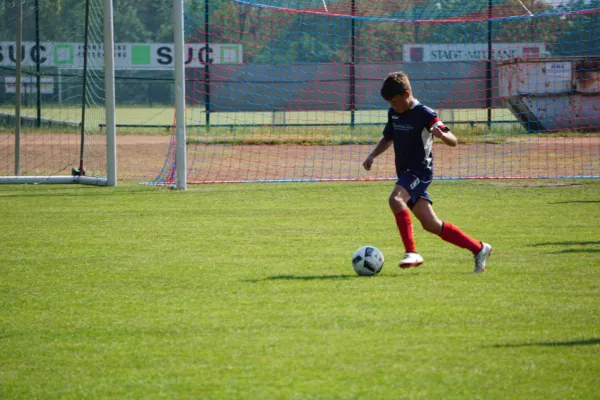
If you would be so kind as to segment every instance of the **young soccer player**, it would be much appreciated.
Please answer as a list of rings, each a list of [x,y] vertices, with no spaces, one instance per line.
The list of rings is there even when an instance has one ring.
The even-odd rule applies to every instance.
[[[395,161],[398,180],[389,198],[389,204],[395,218],[405,249],[404,257],[398,265],[402,268],[415,267],[423,263],[423,257],[417,253],[413,236],[413,229],[409,209],[421,223],[424,229],[459,247],[467,249],[474,254],[475,264],[474,273],[484,272],[487,260],[493,249],[490,245],[474,239],[449,222],[438,219],[432,207],[432,201],[427,191],[433,177],[433,157],[432,153],[433,137],[439,138],[444,144],[453,147],[457,145],[457,140],[450,130],[439,119],[433,110],[423,105],[413,96],[408,76],[403,72],[389,73],[381,89],[381,95],[391,106],[388,112],[388,120],[383,132],[383,136],[368,157],[364,160],[363,165],[366,170],[370,170],[376,157],[380,155],[393,145],[395,154]]]

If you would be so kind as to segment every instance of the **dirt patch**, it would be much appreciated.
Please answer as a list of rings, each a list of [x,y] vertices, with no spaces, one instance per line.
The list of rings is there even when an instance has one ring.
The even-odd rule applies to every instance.
[[[157,136],[120,136],[117,141],[118,177],[118,181],[136,181],[138,182],[154,180],[159,174],[164,165],[166,160],[171,137]]]
[[[78,134],[49,134],[28,134],[22,135],[20,143],[20,169],[22,175],[70,175],[72,167],[78,167],[80,156],[80,139]],[[117,137],[117,170],[118,182],[132,181],[137,182],[150,181],[157,177],[165,162],[171,136],[127,136]],[[88,136],[86,140],[86,148],[84,156],[84,167],[90,176],[96,171],[105,171],[106,167],[105,144],[105,138],[100,136]],[[15,135],[0,135],[0,175],[13,175],[15,167]]]
[[[370,173],[360,165],[375,145],[322,145],[190,144],[188,148],[188,182],[205,182],[272,181],[327,180],[331,181],[385,179],[393,179],[395,175],[393,151],[389,151],[377,159]],[[592,176],[600,176],[600,136],[548,138],[541,136],[521,139],[500,144],[480,143],[459,145],[453,148],[436,143],[434,149],[435,176],[439,178],[522,178]],[[69,175],[72,167],[79,165],[79,134],[24,134],[21,140],[21,170],[23,175]],[[117,175],[120,182],[151,182],[160,175],[167,159],[171,137],[124,135],[117,138]],[[105,139],[102,135],[86,137],[85,167],[89,176],[98,170],[100,175],[106,170]],[[0,175],[12,175],[14,170],[14,135],[0,135]],[[494,182],[486,184],[524,187],[565,185],[564,183]],[[165,172],[163,178],[169,175]]]
[[[375,145],[323,145],[319,146],[297,145],[267,145],[245,144],[235,146],[196,144],[188,147],[188,153],[195,162],[188,164],[190,182],[223,182],[253,180],[361,180],[395,178],[393,151],[388,151],[377,159],[369,173],[360,166]],[[582,137],[552,138],[533,138],[519,142],[497,144],[483,143],[463,144],[452,148],[436,142],[433,149],[435,177],[448,179],[463,178],[499,178],[524,179],[546,177],[562,178],[580,176],[600,176],[600,164],[599,137]]]

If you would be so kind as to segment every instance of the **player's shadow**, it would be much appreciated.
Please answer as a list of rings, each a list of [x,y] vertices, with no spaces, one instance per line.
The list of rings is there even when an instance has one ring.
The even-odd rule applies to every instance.
[[[566,249],[555,252],[556,253],[593,253],[600,252],[600,248],[588,248],[586,249]]]
[[[352,274],[348,274],[342,275],[343,274],[331,275],[303,275],[284,274],[280,275],[273,275],[258,279],[248,279],[244,281],[254,283],[269,281],[284,281],[289,280],[294,281],[294,280],[298,281],[341,280],[366,279],[375,279],[396,278],[412,276],[415,276],[419,274],[399,274],[387,275],[365,276],[360,276]]]
[[[566,246],[577,245],[600,245],[600,241],[561,241],[557,242],[543,242],[530,245],[532,247],[547,246],[562,245]]]
[[[589,204],[600,203],[600,200],[573,200],[569,201],[563,201],[551,202],[548,204],[570,204],[574,203],[585,204]]]
[[[596,345],[600,345],[600,338],[592,338],[590,339],[581,340],[565,341],[555,341],[532,342],[528,343],[508,344],[496,344],[489,346],[496,348],[510,348],[533,347],[568,347],[581,346]]]
[[[546,242],[538,243],[530,245],[530,247],[553,246],[561,246],[570,247],[560,250],[552,252],[554,253],[593,253],[600,252],[600,248],[596,247],[585,247],[588,246],[600,246],[600,241],[560,241],[558,242]],[[580,247],[571,247],[573,246],[582,246]]]
[[[358,278],[358,276],[348,275],[299,275],[286,274],[282,275],[275,275],[266,277],[261,279],[253,280],[253,282],[267,281],[288,280],[301,280],[305,281],[320,280],[342,280]]]

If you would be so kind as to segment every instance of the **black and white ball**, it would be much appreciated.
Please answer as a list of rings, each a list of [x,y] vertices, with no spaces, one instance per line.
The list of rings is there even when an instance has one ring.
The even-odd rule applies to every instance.
[[[384,266],[384,257],[380,250],[373,246],[364,246],[356,250],[352,258],[352,264],[355,271],[359,276],[370,276],[378,274]]]

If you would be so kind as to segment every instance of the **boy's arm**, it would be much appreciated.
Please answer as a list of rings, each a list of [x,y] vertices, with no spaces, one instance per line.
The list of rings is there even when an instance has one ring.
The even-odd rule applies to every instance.
[[[393,143],[393,140],[386,139],[384,136],[379,141],[376,146],[363,163],[363,167],[368,171],[370,170],[375,158],[386,151]]]
[[[450,130],[442,125],[443,126],[435,126],[431,128],[431,132],[434,137],[440,138],[442,142],[449,146],[454,147],[456,146],[458,142],[456,137],[452,133]]]

